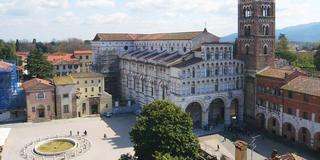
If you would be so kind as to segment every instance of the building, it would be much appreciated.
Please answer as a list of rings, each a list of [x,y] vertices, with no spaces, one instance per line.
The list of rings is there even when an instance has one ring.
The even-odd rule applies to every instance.
[[[245,113],[247,120],[254,120],[254,113],[256,101],[256,98],[251,98],[256,96],[256,73],[263,69],[267,67],[274,67],[275,38],[275,0],[261,0],[257,1],[247,0],[238,0],[238,29],[237,50],[236,55],[237,59],[244,61],[246,69],[246,73],[244,93],[245,101]]]
[[[71,75],[76,83],[77,97],[77,114],[79,117],[89,115],[102,113],[106,112],[112,108],[112,96],[106,92],[104,90],[104,76],[101,74],[96,73],[92,72],[88,72],[86,73],[75,73],[71,74]]]
[[[53,84],[49,81],[41,79],[35,78],[23,83],[23,88],[26,95],[27,117],[27,121],[30,122],[40,122],[47,121],[51,120],[55,118],[55,89]]]
[[[166,33],[152,34],[97,34],[93,43],[94,59],[95,67],[99,66],[103,73],[108,73],[110,66],[110,60],[102,61],[101,56],[117,55],[119,63],[119,68],[114,68],[120,71],[121,84],[117,84],[121,90],[121,96],[129,100],[130,105],[142,106],[158,99],[170,100],[192,115],[195,129],[207,126],[212,126],[216,124],[231,124],[232,117],[238,120],[242,120],[243,102],[243,92],[242,94],[244,65],[241,61],[233,59],[233,44],[229,43],[220,43],[218,37],[210,33],[206,29],[199,32]]]
[[[306,77],[303,73],[293,70],[268,69],[258,73],[257,77],[258,81],[257,92],[257,103],[255,111],[257,127],[266,129],[272,133],[283,137],[289,141],[294,141],[308,146],[316,150],[320,150],[320,79],[318,78]]]
[[[92,42],[93,58],[94,69],[99,72],[105,75],[106,79],[106,91],[116,97],[120,98],[120,83],[118,83],[120,75],[119,57],[127,52],[131,52],[140,49],[145,49],[162,51],[173,52],[186,53],[191,51],[192,49],[199,48],[203,42],[216,42],[220,39],[218,37],[204,30],[205,31],[192,32],[170,33],[144,34],[113,33],[98,33],[95,37]]]
[[[54,75],[59,76],[64,76],[68,75],[72,73],[79,73],[80,71],[80,62],[76,59],[73,56],[73,54],[61,53],[56,53],[54,54],[49,54],[47,55],[47,59],[54,67],[54,72],[53,70]]]
[[[54,77],[53,80],[55,87],[55,93],[56,113],[56,117],[57,119],[61,119],[72,118],[77,117],[77,106],[76,99],[77,101],[76,92],[76,83],[72,76],[59,76],[58,77]]]
[[[0,61],[0,122],[10,121],[15,120],[21,118],[25,118],[24,109],[25,104],[24,101],[24,95],[21,86],[19,82],[19,78],[17,68],[15,64],[8,63],[1,60]]]
[[[92,59],[93,59],[92,55],[92,51],[90,50],[86,50],[82,51],[74,51],[73,56],[74,58],[78,60],[80,64],[79,63],[80,67],[80,72],[91,72],[92,70]]]

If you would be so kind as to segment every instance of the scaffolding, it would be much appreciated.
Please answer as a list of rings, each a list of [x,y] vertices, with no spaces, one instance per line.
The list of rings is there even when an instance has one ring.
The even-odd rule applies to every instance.
[[[14,64],[1,61],[0,62],[0,108],[0,112],[8,111],[23,107],[25,106],[25,99],[23,91],[20,86],[19,79],[19,75],[17,70],[17,66]]]

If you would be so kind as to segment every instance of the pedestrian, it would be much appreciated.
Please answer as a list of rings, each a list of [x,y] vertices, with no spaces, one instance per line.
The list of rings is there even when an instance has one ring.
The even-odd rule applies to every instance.
[[[219,152],[220,147],[221,146],[217,145],[217,149]]]
[[[70,129],[70,136],[72,136],[72,131]]]
[[[104,135],[104,139],[107,139],[107,135],[105,133]]]
[[[86,137],[87,135],[87,131],[85,129],[84,134]]]
[[[78,130],[77,133],[78,137],[80,134]]]

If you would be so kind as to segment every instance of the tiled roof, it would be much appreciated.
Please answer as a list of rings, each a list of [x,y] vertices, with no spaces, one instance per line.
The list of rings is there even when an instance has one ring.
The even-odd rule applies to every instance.
[[[186,67],[190,65],[192,65],[198,63],[202,61],[202,58],[197,57],[193,57],[191,58],[186,60],[182,60],[182,61],[178,63],[173,65],[172,67],[181,68]]]
[[[53,80],[54,84],[57,85],[70,85],[75,84],[75,82],[72,76],[56,76],[58,77],[54,77]]]
[[[74,59],[73,55],[72,54],[60,53],[56,53],[52,54],[48,54],[47,56],[47,60],[53,64],[54,65],[59,64],[64,62],[68,64],[75,64],[79,63],[77,59]]]
[[[30,80],[23,83],[22,86],[24,90],[27,90],[34,87],[39,85],[40,84],[48,85],[49,86],[53,86],[50,81],[42,79],[36,78],[34,78]]]
[[[139,34],[119,33],[98,33],[94,39],[94,41],[140,41],[167,40],[190,40],[194,38],[204,31],[197,31],[195,32],[185,32],[169,33],[165,33],[145,34]]]
[[[320,78],[316,78],[303,76],[299,76],[292,80],[287,83],[286,85],[282,86],[281,90],[282,89],[292,91],[300,93],[302,93],[315,96],[320,96]]]
[[[85,73],[87,72],[84,72],[80,73],[73,73],[70,75],[74,78],[93,78],[104,77],[104,75],[99,73],[93,72],[89,72]]]
[[[257,75],[261,76],[270,77],[274,78],[285,79],[285,77],[295,72],[293,71],[295,70],[291,70],[277,69],[269,68],[267,69],[262,71],[257,74]]]
[[[90,55],[94,53],[90,50],[82,50],[80,51],[74,51],[74,55]]]
[[[5,72],[10,72],[12,68],[13,65],[11,64],[0,60],[0,71]]]

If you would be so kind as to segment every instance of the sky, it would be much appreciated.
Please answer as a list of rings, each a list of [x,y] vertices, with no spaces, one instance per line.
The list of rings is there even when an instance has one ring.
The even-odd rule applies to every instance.
[[[117,33],[121,32],[130,33],[148,33],[171,32],[196,31],[202,30],[206,27],[208,31],[218,36],[222,36],[237,32],[237,6],[238,0],[0,0],[0,39],[8,40],[23,39],[31,40],[34,38],[41,41],[61,40],[73,37],[84,39],[93,39],[96,33]],[[276,0],[276,15],[277,13],[276,25],[278,29],[290,26],[314,22],[320,22],[320,0]]]

